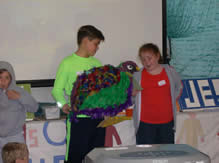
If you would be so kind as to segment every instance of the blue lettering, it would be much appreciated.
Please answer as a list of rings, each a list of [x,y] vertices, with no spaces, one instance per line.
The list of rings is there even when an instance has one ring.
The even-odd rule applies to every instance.
[[[64,155],[60,155],[58,156],[54,156],[54,163],[60,163],[61,160],[63,162],[65,158],[65,156]]]
[[[66,140],[66,137],[63,141],[59,142],[55,142],[50,139],[48,135],[47,129],[48,129],[49,122],[47,122],[49,121],[45,122],[43,129],[43,133],[45,138],[49,144],[56,146],[61,146],[65,144]]]
[[[214,99],[215,104],[218,108],[219,104],[219,90],[217,89],[219,86],[218,87],[219,83],[219,79],[212,79],[214,80],[209,80],[209,85],[212,91],[212,96]]]
[[[217,78],[211,78],[207,79],[199,79],[183,80],[183,86],[184,86],[182,94],[179,100],[179,105],[180,103],[181,110],[194,109],[199,109],[219,107],[219,89],[218,91],[219,85],[219,79]]]

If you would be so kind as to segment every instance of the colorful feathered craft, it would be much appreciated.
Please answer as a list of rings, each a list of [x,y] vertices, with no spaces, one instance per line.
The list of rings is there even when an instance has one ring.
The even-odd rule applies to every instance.
[[[131,74],[138,70],[137,66],[133,61],[128,61],[119,65],[119,67],[115,67],[111,65],[107,65],[100,67],[96,67],[84,72],[78,76],[73,86],[71,97],[71,105],[72,111],[71,116],[71,120],[77,121],[77,115],[84,114],[89,116],[94,119],[98,118],[102,118],[105,116],[114,116],[118,113],[132,105],[131,99],[133,86]]]

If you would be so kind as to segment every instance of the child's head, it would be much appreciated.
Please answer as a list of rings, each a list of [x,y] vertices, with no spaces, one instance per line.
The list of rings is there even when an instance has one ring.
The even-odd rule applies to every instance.
[[[98,47],[101,41],[104,41],[104,36],[101,31],[94,27],[95,26],[90,25],[86,25],[81,27],[80,27],[79,31],[78,29],[77,40],[78,46],[87,53],[88,53],[89,57],[90,56],[96,55],[95,54],[98,49]]]
[[[152,69],[158,65],[161,61],[161,56],[160,51],[157,45],[150,43],[146,44],[145,44],[140,47],[138,54],[141,61],[144,67],[149,70]]]
[[[12,79],[11,74],[5,69],[0,69],[0,88],[7,89],[9,86]]]
[[[2,152],[2,157],[3,163],[28,163],[29,158],[29,154],[28,149],[26,145],[26,144],[14,142],[10,142],[12,143],[8,143],[3,147]]]

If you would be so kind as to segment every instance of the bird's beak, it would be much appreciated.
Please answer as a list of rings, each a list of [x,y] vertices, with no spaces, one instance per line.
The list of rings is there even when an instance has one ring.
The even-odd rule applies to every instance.
[[[136,70],[139,71],[140,71],[140,69],[137,65]]]

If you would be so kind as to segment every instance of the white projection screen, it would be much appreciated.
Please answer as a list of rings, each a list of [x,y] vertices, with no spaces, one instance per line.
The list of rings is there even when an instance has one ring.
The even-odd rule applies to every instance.
[[[144,43],[152,42],[157,44],[162,52],[163,47],[162,0],[10,0],[0,1],[0,60],[8,61],[12,64],[15,70],[17,80],[29,80],[54,79],[56,74],[57,69],[60,62],[64,57],[70,55],[77,50],[77,45],[76,41],[77,31],[80,26],[89,24],[95,26],[102,31],[105,37],[105,41],[100,46],[99,50],[96,55],[104,64],[109,64],[118,65],[121,61],[132,60],[138,63],[137,54],[138,48]]]

